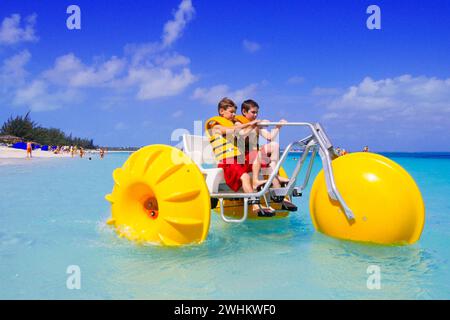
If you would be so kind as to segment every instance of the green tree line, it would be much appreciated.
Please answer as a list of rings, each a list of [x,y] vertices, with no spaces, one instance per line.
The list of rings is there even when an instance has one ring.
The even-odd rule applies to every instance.
[[[25,116],[17,116],[13,119],[12,115],[2,126],[0,132],[1,135],[12,135],[20,138],[26,141],[32,141],[42,145],[73,145],[89,149],[90,148],[95,148],[93,141],[93,139],[85,139],[71,136],[73,134],[67,135],[59,129],[55,128],[45,128],[32,121],[28,112]]]

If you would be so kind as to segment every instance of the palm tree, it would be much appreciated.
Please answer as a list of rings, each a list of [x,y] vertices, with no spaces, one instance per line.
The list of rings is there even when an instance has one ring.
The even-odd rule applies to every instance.
[[[14,118],[11,116],[3,125],[0,131],[1,134],[6,135],[11,135],[19,137],[25,140],[32,140],[33,136],[33,130],[37,124],[31,120],[29,116],[30,110],[24,117],[20,116],[17,116]]]

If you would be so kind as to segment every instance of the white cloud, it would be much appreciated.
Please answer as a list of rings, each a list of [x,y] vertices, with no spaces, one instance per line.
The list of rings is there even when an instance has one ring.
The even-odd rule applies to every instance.
[[[1,24],[0,29],[0,45],[11,45],[16,44],[22,42],[33,42],[38,40],[38,38],[35,34],[34,26],[35,26],[37,14],[33,14],[25,18],[25,26],[21,27],[21,16],[18,14],[13,14],[9,17],[4,18]]]
[[[165,54],[159,55],[155,57],[155,64],[165,68],[173,68],[182,66],[186,66],[190,64],[190,59],[184,56],[180,55],[176,53],[168,53],[170,54]]]
[[[287,81],[288,84],[296,85],[301,84],[303,84],[305,81],[304,77],[298,76],[294,76],[290,78]]]
[[[183,91],[186,87],[194,82],[196,78],[190,71],[188,68],[183,68],[179,73],[166,68],[142,68],[136,68],[130,69],[127,78],[123,81],[128,85],[137,85],[139,89],[136,97],[140,100],[148,100],[157,98],[177,95]]]
[[[210,88],[197,88],[194,92],[192,98],[200,101],[205,104],[217,104],[222,98],[227,97],[231,99],[236,103],[239,103],[244,100],[250,98],[255,94],[258,84],[251,84],[243,88],[232,91],[226,84],[220,84],[222,85],[217,85]]]
[[[118,101],[123,101],[124,94],[134,94],[137,100],[147,100],[178,95],[187,87],[196,81],[197,77],[189,70],[190,58],[173,51],[169,47],[181,34],[186,25],[193,17],[194,9],[190,0],[183,0],[174,15],[174,19],[167,22],[164,27],[163,42],[158,42],[139,44],[129,44],[124,47],[124,57],[113,56],[108,59],[96,59],[91,63],[84,62],[72,52],[56,58],[53,66],[45,70],[26,82],[25,79],[28,74],[24,67],[31,57],[29,52],[25,51],[5,61],[0,72],[0,92],[5,92],[8,87],[8,98],[16,105],[25,105],[36,111],[53,110],[73,103],[81,97],[84,89],[92,88],[110,90],[109,99],[115,103],[106,102],[100,98],[103,108],[108,108]],[[2,40],[10,43],[22,41],[36,41],[33,28],[36,16],[31,16],[26,19],[27,24],[24,28],[20,28],[20,15],[15,15],[3,21],[1,32]]]
[[[93,65],[89,66],[85,65],[72,53],[57,58],[53,68],[43,72],[43,78],[46,79],[55,84],[59,84],[63,83],[70,87],[99,87],[111,85],[114,80],[124,71],[126,63],[125,59],[120,59],[114,56],[107,61],[99,64],[94,63]]]
[[[28,50],[24,50],[19,53],[3,61],[3,64],[0,70],[0,89],[4,89],[22,84],[23,84],[28,73],[27,72],[24,67],[30,61],[31,55]]]
[[[243,47],[246,51],[250,53],[254,53],[260,50],[261,49],[261,45],[256,42],[251,41],[244,39],[242,45],[243,43]]]
[[[192,4],[191,0],[182,0],[177,10],[174,15],[174,19],[169,21],[164,25],[164,29],[162,37],[162,41],[163,47],[168,47],[179,38],[183,30],[188,22],[192,19],[195,12],[194,8]]]
[[[450,120],[450,78],[446,79],[431,78],[423,76],[415,77],[408,75],[403,75],[398,77],[375,80],[367,76],[362,82],[347,89],[345,93],[333,99],[329,104],[329,110],[339,115],[340,118],[344,117],[349,118],[350,114],[352,118],[365,119],[379,121],[391,119],[393,120],[397,119],[401,121],[440,121],[444,119]]]
[[[40,80],[35,80],[29,85],[19,88],[15,93],[13,101],[15,105],[20,105],[29,107],[33,111],[46,111],[58,109],[66,105],[72,104],[78,100],[79,100],[79,94],[74,90],[69,89],[55,90],[51,90],[47,82]]]
[[[124,50],[127,57],[130,61],[132,67],[137,66],[143,64],[152,65],[152,61],[148,61],[149,57],[153,57],[156,55],[160,54],[163,50],[162,46],[156,42],[150,43],[142,43],[138,44],[134,43],[126,44]]]

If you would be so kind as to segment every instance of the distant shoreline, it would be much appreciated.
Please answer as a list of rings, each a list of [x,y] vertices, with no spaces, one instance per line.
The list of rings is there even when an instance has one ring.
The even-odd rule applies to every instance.
[[[390,152],[374,152],[387,157],[409,158],[407,157],[415,158],[450,159],[450,152],[439,152],[435,151],[431,152]],[[0,165],[6,165],[20,163],[24,160],[27,160],[26,155],[26,150],[13,148],[4,146],[0,146]],[[70,158],[72,157],[70,153],[66,153],[54,154],[54,152],[48,151],[44,151],[37,149],[32,152],[33,158],[40,159],[65,158]],[[129,150],[111,150],[106,147],[105,158],[108,153],[113,154],[130,154],[140,149],[138,148],[135,150],[127,149]],[[89,149],[85,151],[85,158],[90,154],[99,154],[99,149]],[[291,151],[288,156],[299,156],[303,151]],[[79,154],[75,154],[74,157],[79,159]],[[284,151],[280,151],[281,154]]]

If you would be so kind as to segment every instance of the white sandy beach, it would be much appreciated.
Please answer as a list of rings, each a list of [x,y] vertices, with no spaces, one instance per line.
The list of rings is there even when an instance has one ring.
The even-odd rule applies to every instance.
[[[26,150],[10,148],[4,146],[0,146],[0,165],[13,164],[20,162],[24,160],[31,160],[26,158]],[[39,149],[37,150],[33,150],[32,155],[33,159],[52,158],[66,158],[71,156],[67,153],[63,154],[54,154],[53,152],[43,151]]]
[[[0,159],[19,159],[26,158],[26,150],[18,149],[11,148],[3,146],[0,146]],[[52,152],[47,151],[43,151],[39,149],[32,151],[32,157],[35,158],[55,158],[70,157],[70,154],[55,154]]]
[[[70,153],[55,154],[52,152],[47,151],[43,151],[39,149],[33,150],[32,155],[32,159],[26,159],[26,150],[11,148],[4,146],[0,146],[0,165],[5,165],[21,163],[28,160],[39,159],[64,158],[69,158],[71,157]],[[85,150],[85,157],[95,154],[99,154],[99,150]],[[132,153],[132,151],[107,151],[106,154],[111,153]],[[74,158],[80,158],[78,153],[74,155]]]

